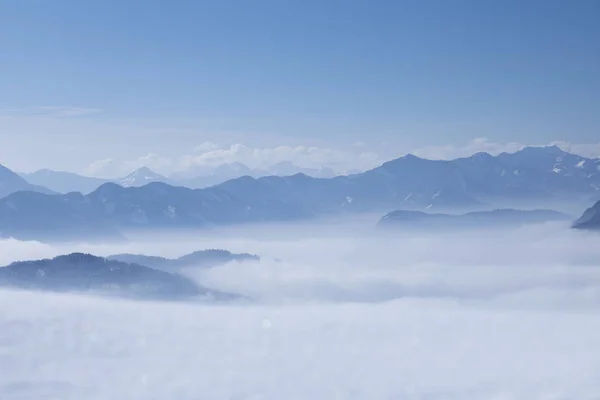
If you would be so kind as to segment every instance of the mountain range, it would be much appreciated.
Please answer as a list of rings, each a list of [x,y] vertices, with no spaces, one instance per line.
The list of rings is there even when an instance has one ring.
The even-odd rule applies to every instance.
[[[316,169],[298,167],[290,162],[280,162],[266,169],[252,169],[243,164],[235,162],[211,168],[207,167],[194,169],[185,173],[176,173],[169,177],[161,175],[147,167],[141,167],[124,177],[113,179],[105,179],[85,176],[70,172],[43,169],[30,173],[19,173],[20,177],[30,184],[38,186],[38,188],[23,189],[23,186],[14,185],[14,190],[0,191],[1,197],[20,190],[30,190],[39,191],[52,192],[63,193],[78,192],[86,194],[92,192],[104,183],[116,183],[124,187],[139,187],[152,182],[160,182],[169,184],[173,186],[182,186],[196,189],[213,186],[229,180],[245,176],[249,176],[257,178],[265,176],[286,176],[301,173],[314,177],[329,178],[337,175],[330,168],[324,167]]]
[[[75,173],[63,171],[55,171],[48,169],[43,169],[30,173],[24,173],[18,174],[26,181],[41,187],[45,187],[57,193],[64,193],[75,192],[88,193],[94,190],[103,184],[109,182],[109,180],[98,178],[83,176]],[[12,192],[19,191],[14,189]]]
[[[495,156],[485,153],[448,161],[428,160],[409,155],[387,162],[376,168],[359,174],[329,178],[316,178],[301,174],[289,176],[241,177],[204,189],[193,189],[154,182],[138,187],[123,187],[113,183],[106,183],[87,195],[76,193],[53,195],[19,191],[0,199],[0,235],[21,238],[53,239],[85,237],[90,234],[111,237],[124,230],[154,228],[200,228],[209,226],[256,222],[286,221],[310,218],[333,213],[374,212],[386,213],[397,209],[437,211],[507,208],[519,208],[523,205],[539,207],[553,202],[588,204],[600,198],[600,160],[586,158],[568,153],[554,146],[544,147],[529,147],[512,154],[505,153]]]
[[[44,169],[31,173],[24,173],[18,174],[26,181],[39,187],[48,188],[49,191],[64,194],[74,192],[78,192],[86,194],[91,192],[106,183],[116,183],[124,187],[137,187],[145,185],[152,182],[162,182],[172,184],[176,183],[146,167],[142,167],[134,171],[130,174],[124,177],[112,180],[85,176],[70,172],[62,171],[55,171],[48,169]],[[13,192],[19,191],[15,189]]]

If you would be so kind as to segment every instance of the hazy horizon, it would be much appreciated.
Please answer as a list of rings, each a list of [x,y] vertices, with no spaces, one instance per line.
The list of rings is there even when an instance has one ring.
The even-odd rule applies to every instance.
[[[134,160],[119,162],[111,158],[95,161],[90,160],[90,166],[83,169],[58,169],[46,164],[31,168],[15,168],[5,162],[0,164],[18,173],[29,174],[46,170],[73,173],[86,177],[111,180],[123,178],[140,169],[147,168],[167,178],[183,180],[212,174],[220,166],[240,164],[254,171],[268,173],[270,168],[282,163],[290,163],[299,170],[303,169],[316,171],[323,168],[331,169],[336,175],[343,175],[362,172],[378,167],[384,163],[410,154],[428,160],[450,160],[469,157],[475,154],[484,152],[495,156],[502,153],[515,153],[526,147],[547,147],[556,146],[568,153],[591,159],[600,159],[600,144],[573,144],[563,140],[540,144],[514,143],[492,143],[484,138],[477,138],[462,147],[444,144],[402,152],[398,151],[386,158],[373,153],[354,154],[341,152],[334,149],[321,149],[315,148],[311,150],[320,153],[316,159],[310,160],[296,155],[312,151],[304,146],[291,147],[282,145],[275,149],[252,149],[240,144],[236,144],[222,148],[213,143],[203,144],[195,148],[213,148],[204,152],[195,150],[195,154],[182,156],[185,162],[179,163],[160,157],[156,154],[149,154]],[[260,161],[255,160],[262,152],[268,159]],[[278,151],[282,151],[282,155],[274,155]],[[339,158],[345,161],[339,163]]]
[[[359,0],[343,7],[332,1],[285,4],[269,0],[246,4],[182,0],[176,4],[109,0],[92,4],[61,0],[50,2],[15,1],[0,4],[2,46],[6,60],[0,66],[0,162],[24,173],[46,167],[100,176],[121,176],[144,164],[162,174],[237,160],[254,168],[289,160],[303,167],[326,165],[340,171],[369,168],[382,161],[412,152],[437,158],[452,158],[479,151],[506,151],[522,145],[561,143],[589,157],[600,156],[599,132],[600,54],[597,47],[599,5],[594,1],[508,1],[501,6],[470,1],[453,4],[438,0],[425,3],[416,1],[371,3]]]
[[[143,158],[136,163],[129,164],[130,171],[123,169],[117,175],[95,174],[88,171],[57,170],[47,167],[25,171],[11,169],[10,165],[0,164],[18,173],[28,175],[38,172],[48,171],[72,173],[88,178],[111,180],[123,179],[135,172],[146,168],[175,182],[188,180],[197,177],[209,176],[219,167],[240,164],[254,173],[262,173],[266,176],[271,174],[270,169],[280,164],[288,163],[299,171],[316,172],[324,168],[330,169],[337,176],[364,172],[378,167],[385,163],[408,155],[412,155],[427,160],[435,161],[439,160],[446,161],[463,158],[467,158],[478,153],[487,153],[494,156],[504,153],[513,154],[527,147],[557,147],[564,152],[590,159],[600,159],[600,143],[597,152],[596,145],[573,145],[565,141],[561,141],[544,144],[531,145],[518,143],[510,143],[505,146],[498,144],[488,144],[483,140],[476,139],[472,142],[480,145],[466,147],[455,153],[451,150],[446,153],[436,154],[437,149],[433,147],[429,149],[424,148],[398,155],[394,158],[384,159],[378,159],[367,166],[363,165],[362,168],[355,167],[344,170],[331,168],[327,163],[304,166],[300,164],[295,164],[293,160],[286,159],[252,168],[240,161],[235,160],[224,160],[220,163],[209,165],[198,165],[192,168],[184,169],[177,169],[167,172],[162,168],[151,167],[153,157]]]
[[[598,400],[600,396],[600,0],[520,0],[288,1],[0,0],[0,400]]]

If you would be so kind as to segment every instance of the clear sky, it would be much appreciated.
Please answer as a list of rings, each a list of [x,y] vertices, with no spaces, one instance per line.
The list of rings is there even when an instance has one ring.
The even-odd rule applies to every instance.
[[[30,0],[0,0],[0,162],[18,171],[47,167],[97,173],[94,166],[112,163],[112,172],[148,158],[157,169],[221,158],[225,160],[267,157],[267,162],[287,157],[299,162],[326,163],[329,156],[341,165],[355,162],[358,167],[420,148],[468,148],[476,137],[501,146],[515,142],[539,144],[561,141],[578,144],[600,143],[600,0],[518,0],[274,1]]]

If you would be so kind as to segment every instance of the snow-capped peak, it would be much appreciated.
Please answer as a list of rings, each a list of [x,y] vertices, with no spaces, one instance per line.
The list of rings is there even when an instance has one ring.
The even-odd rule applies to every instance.
[[[132,173],[127,176],[119,180],[118,182],[121,186],[126,187],[133,187],[142,186],[151,182],[163,182],[167,181],[167,178],[153,171],[147,167],[142,167],[132,172]]]

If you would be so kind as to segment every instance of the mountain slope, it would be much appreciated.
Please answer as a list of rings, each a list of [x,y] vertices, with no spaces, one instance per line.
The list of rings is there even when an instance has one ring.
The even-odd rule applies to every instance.
[[[4,197],[19,191],[30,191],[48,194],[52,194],[54,192],[47,188],[29,183],[25,179],[9,169],[1,165],[0,166],[0,198]]]
[[[99,239],[103,240],[123,238],[117,229],[98,212],[94,210],[88,198],[78,193],[72,193],[64,195],[47,195],[40,193],[24,191],[14,193],[0,200],[0,237],[13,237],[18,239],[27,240],[60,241],[82,239]]]
[[[210,290],[200,287],[189,279],[179,275],[152,269],[144,266],[116,261],[94,256],[89,254],[74,253],[49,259],[33,261],[16,262],[0,269],[0,286],[32,290],[67,291],[81,291],[138,298],[181,299],[210,294]]]
[[[583,213],[581,217],[574,222],[573,227],[577,229],[600,230],[600,200],[593,205],[593,206],[589,208]]]
[[[27,181],[33,184],[46,187],[58,193],[68,193],[73,192],[88,193],[94,190],[103,184],[109,182],[108,180],[104,179],[84,176],[69,172],[61,171],[55,171],[47,169],[43,169],[32,173],[21,174]]]
[[[213,249],[209,250],[198,251],[173,259],[135,254],[120,254],[108,256],[107,259],[143,265],[152,268],[167,270],[173,270],[190,267],[204,268],[208,268],[233,261],[257,261],[261,259],[257,256],[245,253],[241,254],[237,254],[224,250],[219,250]]]
[[[591,193],[600,191],[600,160],[587,158],[565,152],[556,146],[549,146],[545,147],[527,147],[513,154],[503,153],[496,157],[506,170],[519,177],[521,182],[531,186],[540,192],[545,192],[554,196],[571,196],[579,194]]]

